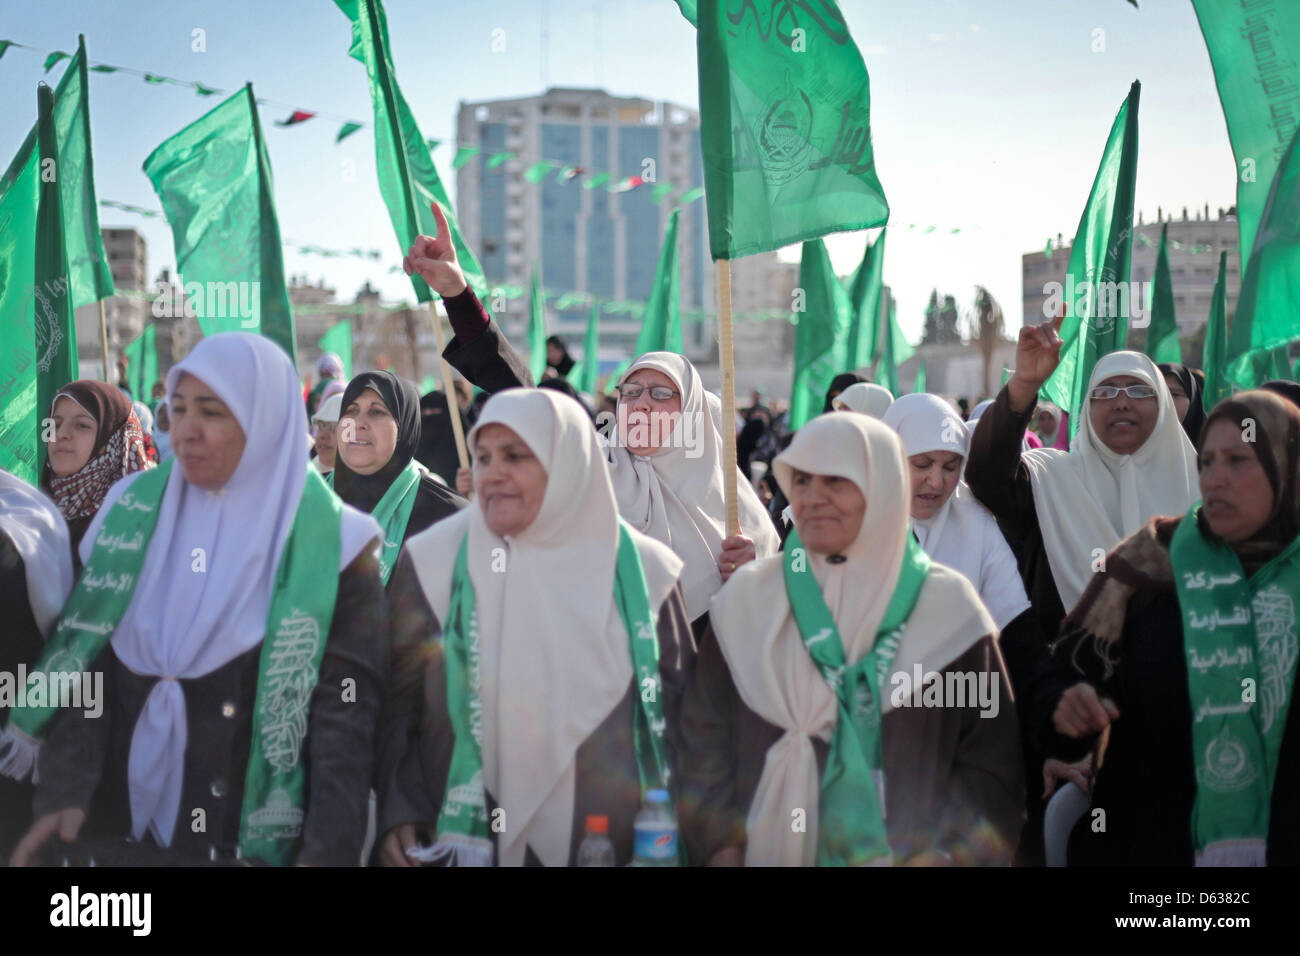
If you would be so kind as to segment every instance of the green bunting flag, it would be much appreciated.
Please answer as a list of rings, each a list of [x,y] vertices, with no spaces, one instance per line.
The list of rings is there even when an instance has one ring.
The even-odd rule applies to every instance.
[[[926,364],[923,359],[918,366],[915,383],[913,391],[916,393],[925,393],[928,385]]]
[[[530,292],[530,315],[527,333],[527,340],[529,351],[529,369],[535,383],[541,382],[548,365],[546,341],[547,337],[544,298],[535,269],[531,275]]]
[[[714,259],[730,259],[774,249],[831,233],[882,226],[890,211],[875,171],[869,116],[869,81],[866,66],[837,5],[828,3],[813,5],[737,4],[716,0],[699,0],[696,20],[702,148],[711,253]]]
[[[54,93],[54,120],[59,158],[57,176],[63,213],[63,236],[70,268],[73,309],[114,295],[114,287],[102,241],[94,183],[88,93],[87,60],[83,36]],[[36,130],[34,126],[0,184],[0,191],[4,191],[27,162],[27,157],[36,149]]]
[[[847,369],[845,353],[851,308],[847,292],[835,274],[822,238],[803,243],[798,287],[803,293],[802,311],[798,311],[794,355],[794,371],[789,412],[790,428],[795,430],[822,412],[826,392],[834,376]]]
[[[879,352],[882,279],[886,229],[882,230],[876,243],[867,242],[862,261],[851,278],[849,292],[852,309],[852,323],[850,327],[846,354],[849,369],[867,368],[877,359]]]
[[[1225,352],[1227,377],[1243,388],[1253,388],[1275,376],[1277,364],[1272,353],[1300,337],[1300,323],[1297,319],[1297,304],[1300,300],[1300,146],[1299,130],[1293,137],[1282,164],[1277,169],[1247,263]]]
[[[361,124],[353,122],[345,122],[340,129],[336,137],[335,143],[337,144],[349,136],[358,131],[362,128]]]
[[[323,353],[333,353],[338,355],[342,360],[344,370],[343,379],[350,379],[352,375],[353,342],[351,322],[346,320],[331,326],[318,341],[318,345]]]
[[[479,298],[487,298],[488,286],[479,263],[464,242],[447,195],[431,157],[428,146],[399,87],[391,59],[386,17],[381,0],[335,0],[336,4],[352,23],[352,44],[348,55],[366,65],[375,117],[376,158],[380,189],[403,255],[419,234],[437,235],[437,227],[430,204],[436,199],[446,216],[457,258],[469,284]],[[420,276],[413,273],[411,280],[419,302],[428,302],[433,294]]]
[[[294,322],[285,280],[280,232],[275,212],[272,175],[251,83],[157,147],[144,163],[144,171],[155,189],[173,233],[178,275],[205,335],[242,330],[260,334],[279,344],[297,365]]]
[[[1182,363],[1182,358],[1174,307],[1174,299],[1171,274],[1169,266],[1166,223],[1162,228],[1157,254],[1149,324],[1144,352],[1156,363]]]
[[[582,359],[571,369],[568,377],[570,382],[577,391],[595,396],[597,390],[599,375],[599,359],[598,355],[599,335],[599,301],[593,301],[585,333]]]
[[[678,237],[680,210],[676,209],[670,215],[642,324],[634,350],[634,357],[653,351],[667,351],[680,354],[684,351],[680,304],[680,287]]]
[[[1058,366],[1041,390],[1044,397],[1070,413],[1071,437],[1077,432],[1081,408],[1096,360],[1108,353],[1124,348],[1130,305],[1128,298],[1132,241],[1132,224],[1137,160],[1140,83],[1135,80],[1115,119],[1103,153],[1102,160],[1072,246],[1063,297],[1066,313],[1059,333],[1063,343]]]
[[[152,385],[159,380],[157,352],[157,327],[153,321],[147,320],[142,334],[124,348],[123,352],[127,360],[127,379],[132,398],[148,404],[151,400]]]
[[[1207,413],[1220,401],[1232,394],[1232,386],[1226,375],[1225,362],[1227,334],[1226,299],[1226,264],[1227,254],[1221,251],[1218,273],[1213,293],[1210,313],[1205,337],[1202,366],[1206,379],[1202,397],[1204,409]]]
[[[1256,242],[1255,237],[1277,171],[1300,123],[1296,97],[1300,88],[1300,59],[1293,54],[1300,45],[1300,4],[1289,0],[1272,0],[1230,3],[1219,0],[1192,0],[1211,61],[1237,168],[1237,208],[1243,276]]]

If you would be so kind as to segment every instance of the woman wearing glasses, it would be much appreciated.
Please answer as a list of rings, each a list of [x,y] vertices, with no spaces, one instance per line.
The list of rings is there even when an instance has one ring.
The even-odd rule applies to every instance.
[[[632,527],[669,546],[685,563],[681,578],[689,617],[694,622],[705,618],[711,598],[741,564],[778,552],[781,542],[755,491],[737,470],[740,535],[727,536],[724,497],[723,442],[720,401],[703,387],[698,371],[685,357],[671,352],[649,352],[634,360],[620,380],[616,430],[607,446],[607,459],[620,514]]]

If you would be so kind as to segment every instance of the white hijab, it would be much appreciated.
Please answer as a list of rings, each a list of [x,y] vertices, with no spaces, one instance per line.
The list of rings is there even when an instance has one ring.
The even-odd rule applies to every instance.
[[[205,491],[187,482],[179,462],[172,469],[132,600],[112,638],[112,648],[123,664],[138,674],[159,676],[133,730],[128,766],[132,833],[139,840],[147,828],[161,845],[170,846],[178,816],[188,735],[185,699],[179,681],[209,674],[262,642],[278,564],[300,501],[308,467],[306,451],[301,442],[301,388],[288,356],[268,338],[232,331],[203,338],[188,356],[170,370],[166,381],[169,401],[183,372],[202,381],[229,407],[245,436],[245,449],[228,484],[216,492]],[[341,571],[382,533],[373,517],[343,506]],[[82,560],[88,559],[102,523],[111,507],[139,475],[115,483],[81,543]]]
[[[28,601],[34,619],[43,637],[48,637],[71,591],[73,576],[69,534],[66,523],[56,505],[44,493],[0,468],[0,529],[12,542],[24,565]]]
[[[712,601],[711,623],[741,700],[762,718],[786,731],[769,750],[748,816],[747,865],[812,865],[815,860],[820,781],[812,737],[830,741],[837,718],[837,698],[809,656],[791,611],[784,582],[784,555],[776,555],[743,565]],[[812,474],[837,475],[854,482],[866,498],[867,508],[860,532],[839,564],[809,550],[807,558],[843,641],[847,664],[853,665],[869,652],[896,586],[910,530],[908,520],[909,479],[901,441],[885,424],[866,416],[830,413],[817,417],[799,430],[789,448],[772,462],[782,489],[790,493],[794,468]],[[996,627],[970,583],[961,575],[935,563],[926,578],[915,607],[904,628],[893,671],[911,673],[914,664],[937,671],[957,658],[985,635],[996,635]],[[807,833],[793,833],[790,823],[793,808],[806,810]],[[882,713],[891,711],[889,695],[881,695]]]
[[[833,409],[854,411],[880,419],[895,400],[891,392],[883,386],[872,383],[855,383],[840,393],[832,402]]]
[[[688,614],[693,621],[708,610],[710,599],[722,585],[718,562],[726,532],[721,411],[720,399],[705,390],[696,369],[683,355],[667,352],[649,352],[634,360],[618,384],[640,369],[651,368],[670,378],[680,392],[682,414],[664,447],[647,457],[633,456],[620,440],[609,445],[606,456],[620,515],[636,529],[669,546],[685,563],[682,581]],[[758,559],[778,552],[781,540],[754,489],[737,469],[739,520],[741,533],[753,541]],[[685,422],[692,426],[689,432],[682,427]],[[688,436],[696,440],[687,448]]]
[[[935,561],[962,573],[975,587],[1000,630],[1030,606],[1014,556],[991,513],[974,496],[963,480],[959,480],[952,494],[935,515],[927,519],[911,518],[911,528],[923,550]],[[911,394],[900,397],[885,413],[882,420],[899,434],[908,458],[929,452],[945,451],[968,457],[969,428],[949,402],[931,394]]]
[[[548,389],[517,389],[500,392],[488,401],[468,440],[472,450],[478,433],[491,423],[509,427],[530,447],[547,473],[547,485],[537,517],[519,536],[499,538],[488,529],[477,494],[470,506],[406,541],[423,591],[438,620],[446,620],[454,565],[462,541],[468,533],[468,567],[475,594],[482,666],[484,783],[509,821],[496,846],[500,865],[522,865],[528,846],[546,866],[567,866],[572,838],[577,750],[627,693],[633,674],[628,635],[612,596],[618,540],[618,511],[599,441],[583,408],[570,398]],[[633,531],[655,615],[678,581],[683,563],[665,546]]]
[[[1080,428],[1069,452],[1040,447],[1021,456],[1029,472],[1037,514],[1048,559],[1061,600],[1067,612],[1075,605],[1092,577],[1094,561],[1156,515],[1181,516],[1200,497],[1195,450],[1180,425],[1166,381],[1149,357],[1133,351],[1117,351],[1102,357],[1094,368],[1080,416]],[[1157,423],[1145,443],[1133,455],[1120,455],[1110,450],[1091,428],[1091,389],[1113,376],[1131,376],[1155,388],[1158,407]]]

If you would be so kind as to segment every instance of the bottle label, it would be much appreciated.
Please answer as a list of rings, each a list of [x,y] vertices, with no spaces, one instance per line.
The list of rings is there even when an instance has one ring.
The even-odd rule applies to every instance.
[[[635,826],[634,831],[634,854],[637,858],[649,860],[675,861],[677,856],[677,827],[647,826]]]

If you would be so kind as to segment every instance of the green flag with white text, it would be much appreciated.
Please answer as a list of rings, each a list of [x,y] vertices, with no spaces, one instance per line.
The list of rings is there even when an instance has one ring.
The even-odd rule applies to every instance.
[[[599,301],[593,300],[585,333],[582,359],[574,365],[569,374],[569,381],[578,392],[595,395],[597,390],[599,375],[598,347],[599,341]]]
[[[1174,297],[1168,256],[1167,223],[1162,228],[1156,259],[1150,317],[1145,346],[1145,354],[1156,363],[1182,363],[1182,358],[1174,306]]]
[[[352,350],[353,342],[351,321],[345,320],[330,327],[323,336],[319,339],[318,344],[323,353],[334,353],[341,358],[344,370],[344,379],[350,379],[352,375]]]
[[[1231,383],[1226,374],[1225,359],[1227,335],[1226,294],[1226,266],[1227,254],[1221,251],[1217,278],[1213,293],[1210,313],[1205,337],[1202,366],[1206,379],[1202,398],[1204,410],[1208,413],[1218,402],[1232,394]]]
[[[888,220],[889,209],[876,173],[871,139],[869,78],[864,60],[835,2],[789,4],[699,0],[697,7],[697,49],[702,148],[711,253],[714,259],[730,259],[775,249],[830,233],[881,226]]]
[[[88,74],[83,36],[54,93],[54,121],[59,159],[57,173],[63,216],[63,236],[70,268],[73,308],[79,307],[113,295],[114,287],[102,241],[94,183],[88,96]],[[0,193],[5,191],[36,149],[36,130],[34,126],[0,183]]]
[[[1300,169],[1300,132],[1297,131],[1275,176],[1245,269],[1234,318],[1225,350],[1227,378],[1243,388],[1254,388],[1276,375],[1276,364],[1273,353],[1300,338]]]
[[[1077,431],[1082,405],[1095,362],[1106,354],[1124,348],[1131,304],[1128,300],[1138,142],[1138,107],[1141,84],[1135,80],[1115,119],[1103,153],[1102,160],[1072,246],[1063,297],[1066,313],[1059,333],[1063,343],[1058,366],[1041,390],[1043,396],[1069,413],[1072,438]]]
[[[437,229],[430,202],[436,199],[445,213],[460,266],[471,288],[480,299],[487,298],[488,286],[479,263],[462,238],[452,206],[435,167],[428,146],[399,87],[392,62],[386,16],[381,0],[334,0],[352,24],[352,44],[348,54],[365,65],[370,82],[375,121],[376,160],[380,189],[403,255],[419,234],[437,235]],[[433,294],[420,276],[413,273],[411,280],[419,302],[428,302]]]
[[[849,288],[853,320],[850,328],[846,353],[850,369],[868,368],[879,356],[882,279],[886,230],[882,230],[875,244],[868,242],[864,251],[863,259],[850,281]]]
[[[173,234],[178,276],[205,336],[227,331],[246,331],[263,335],[280,345],[297,365],[294,322],[285,280],[280,233],[275,211],[272,175],[251,83],[157,147],[144,163],[144,171],[156,191]]]
[[[48,361],[44,350],[38,355],[35,329],[34,294],[39,174],[39,157],[35,149],[30,149],[25,164],[14,169],[6,189],[0,192],[0,467],[34,485],[39,482],[38,453],[40,448],[37,410],[38,364]]]
[[[1276,173],[1300,124],[1300,29],[1300,4],[1290,0],[1192,0],[1206,42],[1237,167],[1237,207],[1243,275]]]
[[[799,312],[795,338],[794,371],[789,412],[790,429],[796,429],[822,412],[826,393],[834,376],[846,371],[846,347],[851,308],[847,292],[834,272],[822,238],[803,243],[798,287],[804,292],[803,311]]]
[[[544,294],[539,284],[535,269],[531,275],[530,292],[530,315],[527,334],[529,369],[535,383],[541,382],[548,366],[546,341],[547,337],[545,314]]]
[[[132,398],[147,404],[151,401],[152,385],[159,380],[156,342],[157,328],[154,322],[147,319],[143,333],[123,349],[124,354],[128,361],[127,368],[127,378]]]
[[[680,290],[678,236],[680,209],[674,209],[670,216],[641,326],[633,353],[638,356],[650,351],[668,351],[680,354],[684,351],[682,325],[680,310]]]

